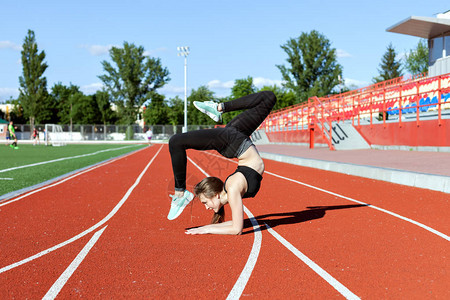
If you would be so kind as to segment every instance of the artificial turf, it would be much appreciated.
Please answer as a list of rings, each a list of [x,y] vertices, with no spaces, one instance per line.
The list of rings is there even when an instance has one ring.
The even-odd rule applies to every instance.
[[[89,145],[68,145],[59,147],[39,145],[19,145],[19,149],[14,149],[7,145],[0,145],[0,198],[5,194],[38,184],[74,171],[139,149],[146,145],[101,144]],[[52,162],[54,160],[60,160]]]

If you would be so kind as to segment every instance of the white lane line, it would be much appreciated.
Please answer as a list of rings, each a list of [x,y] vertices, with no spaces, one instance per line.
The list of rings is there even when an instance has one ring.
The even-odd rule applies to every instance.
[[[385,213],[413,224],[418,226],[449,241],[450,241],[450,237],[449,236],[423,224],[408,218],[382,208],[359,201],[355,199],[338,194],[327,190],[310,185],[296,180],[292,179],[276,174],[267,171],[265,172],[273,176],[293,182],[313,189],[335,196],[357,203],[362,204],[374,209]]]
[[[267,171],[264,172],[276,177],[296,183],[316,190],[338,197],[357,203],[362,204],[366,206],[385,213],[420,227],[449,241],[450,241],[450,236],[449,236],[421,223],[400,215],[396,213],[390,211],[361,201],[335,193],[318,187],[308,184],[289,178]],[[238,163],[234,161],[212,153],[206,152],[210,155],[222,158],[232,162]]]
[[[282,244],[302,261],[315,272],[326,281],[341,294],[347,299],[361,299],[353,293],[318,265],[301,252],[291,244],[274,230],[270,226],[265,223],[268,231],[271,234]]]
[[[248,216],[252,224],[254,231],[254,240],[250,254],[246,263],[238,279],[229,294],[227,299],[239,299],[243,292],[254,268],[256,264],[259,254],[261,248],[262,240],[262,234],[260,228],[260,226],[257,221],[254,217],[252,213],[243,205],[244,211]],[[190,158],[188,157],[189,161],[197,167],[205,176],[209,177],[210,175],[207,173],[200,167]]]
[[[150,166],[162,149],[163,145],[162,144],[159,150],[146,166],[141,173],[137,178],[135,182],[128,190],[123,197],[119,202],[112,210],[109,214],[100,221],[88,229],[77,235],[63,242],[52,247],[42,251],[34,255],[12,264],[4,267],[0,268],[0,274],[7,271],[36,259],[54,251],[75,241],[81,238],[105,224],[108,221],[113,217],[126,201],[140,181]]]
[[[254,229],[254,240],[252,248],[250,254],[246,263],[238,279],[229,294],[227,298],[228,300],[235,299],[239,299],[241,296],[244,290],[253,270],[256,264],[259,254],[261,248],[262,240],[262,234],[260,228],[260,226],[257,221],[254,217],[252,213],[244,206],[244,211],[248,216],[251,222]]]
[[[41,165],[67,160],[72,159],[90,156],[98,154],[104,152],[119,150],[132,147],[137,147],[133,145],[134,146],[126,146],[118,148],[113,148],[109,149],[101,150],[91,153],[80,155],[69,157],[65,157],[48,161],[41,162],[37,163],[19,166],[6,169],[0,170],[0,173],[2,173],[19,169]]]
[[[0,180],[13,180],[13,178],[0,178]]]
[[[104,166],[113,162],[134,154],[134,152],[133,152],[120,157],[112,159],[103,163],[101,163],[92,167],[82,171],[49,185],[45,186],[24,194],[16,198],[9,200],[0,203],[0,207],[7,205],[20,200],[31,195],[55,186],[56,186],[76,177],[100,167]]]
[[[93,236],[84,247],[72,262],[52,286],[46,294],[42,299],[49,300],[55,299],[56,297],[69,279],[79,266],[92,248],[98,240],[107,226],[106,226],[95,233]]]

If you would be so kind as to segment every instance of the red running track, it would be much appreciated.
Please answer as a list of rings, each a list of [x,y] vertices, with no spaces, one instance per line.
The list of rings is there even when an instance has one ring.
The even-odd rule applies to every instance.
[[[330,298],[411,299],[450,298],[449,231],[449,194],[436,192],[266,160],[266,173],[258,197],[244,200],[247,214],[243,236],[185,235],[183,229],[208,223],[212,215],[196,200],[176,221],[168,221],[169,197],[173,183],[168,145],[156,145],[89,170],[72,178],[18,199],[9,200],[0,204],[0,295],[1,299],[18,298],[175,298],[229,299],[246,298],[287,298],[326,299]],[[209,152],[190,151],[188,167],[188,189],[202,178],[205,173],[224,178],[236,168],[236,163]]]

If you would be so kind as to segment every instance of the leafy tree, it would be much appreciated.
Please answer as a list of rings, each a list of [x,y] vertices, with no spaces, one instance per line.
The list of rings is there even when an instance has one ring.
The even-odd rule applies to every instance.
[[[98,124],[102,122],[101,117],[101,113],[94,97],[90,95],[90,96],[85,95],[81,92],[70,95],[70,99],[73,104],[72,115],[74,124]]]
[[[119,48],[113,47],[110,51],[111,58],[116,67],[105,61],[102,62],[103,67],[106,74],[99,76],[112,96],[119,109],[123,114],[121,117],[123,123],[129,125],[134,123],[140,107],[149,100],[153,100],[158,101],[162,97],[155,92],[170,80],[168,70],[162,66],[159,58],[146,57],[142,46],[137,47],[136,45],[125,42],[123,48]]]
[[[74,85],[66,86],[59,82],[52,87],[51,96],[57,108],[57,115],[59,119],[59,124],[68,124],[72,125],[73,113],[73,102],[74,98],[71,96],[80,92],[79,87]]]
[[[247,78],[243,79],[239,79],[235,80],[234,86],[232,87],[231,92],[231,97],[232,99],[236,99],[244,96],[252,94],[256,92],[256,88],[253,83],[253,78],[249,76]]]
[[[44,61],[45,59],[45,51],[38,52],[38,48],[34,32],[28,29],[28,33],[23,44],[23,48],[21,52],[23,71],[23,76],[19,76],[20,92],[19,101],[24,110],[24,114],[29,120],[31,126],[34,127],[35,121],[41,121],[37,118],[39,110],[41,110],[41,104],[46,100],[48,95],[47,88],[47,80],[43,75],[48,66]]]
[[[6,103],[12,104],[11,107],[12,107],[10,112],[9,113],[9,120],[7,121],[11,120],[16,124],[24,124],[28,121],[24,114],[24,110],[21,104],[20,103],[19,99],[14,99],[10,98]]]
[[[288,90],[285,88],[281,88],[277,86],[273,85],[275,86],[265,86],[260,89],[260,91],[271,91],[276,95],[277,99],[277,101],[272,111],[276,110],[290,106],[298,103],[299,99],[296,95],[292,90]]]
[[[225,101],[230,101],[247,95],[255,93],[257,90],[253,83],[253,78],[249,76],[247,78],[241,79],[236,79],[233,86],[231,90],[231,96],[227,99],[222,99]],[[232,120],[234,117],[241,113],[241,111],[232,111],[234,112],[230,112],[223,115],[223,123],[225,124]]]
[[[176,125],[183,124],[184,122],[184,100],[177,96],[174,98],[170,99],[168,104],[169,108],[168,113],[168,119],[170,124],[172,125]]]
[[[216,123],[206,115],[197,110],[193,104],[194,101],[198,101],[202,102],[207,101],[214,99],[214,91],[209,90],[207,86],[200,86],[197,90],[193,89],[190,94],[188,98],[188,124],[193,125],[212,125]],[[183,110],[183,119],[184,117],[184,108]]]
[[[380,65],[381,70],[378,68],[379,76],[373,78],[373,82],[375,83],[392,79],[402,76],[402,71],[401,64],[400,60],[397,60],[396,58],[397,54],[391,42],[388,46],[386,51],[382,58]]]
[[[46,98],[44,100],[40,105],[38,112],[36,116],[36,124],[55,123],[55,124],[59,122],[59,119],[57,115],[58,111],[57,104],[54,100],[54,99],[49,93]]]
[[[342,76],[342,66],[337,63],[336,54],[336,50],[332,48],[330,42],[325,36],[314,30],[309,33],[303,33],[297,38],[292,38],[280,47],[288,54],[287,61],[289,65],[277,65],[282,75],[284,81],[283,86],[295,92],[302,102],[307,100],[310,96],[324,96],[330,94],[334,88],[339,84],[339,76]]]
[[[116,118],[116,113],[112,110],[111,105],[110,96],[108,92],[103,90],[104,91],[97,91],[93,96],[93,98],[99,110],[101,124],[111,124],[115,123]]]
[[[166,124],[167,124],[169,120],[168,115],[168,107],[164,100],[164,96],[163,95],[155,94],[150,104],[146,109],[144,113],[144,122],[149,125]]]
[[[410,50],[409,54],[406,55],[405,64],[404,62],[405,69],[409,71],[413,75],[424,73],[428,71],[429,64],[428,63],[429,50],[425,40],[421,39],[417,45],[415,49]]]

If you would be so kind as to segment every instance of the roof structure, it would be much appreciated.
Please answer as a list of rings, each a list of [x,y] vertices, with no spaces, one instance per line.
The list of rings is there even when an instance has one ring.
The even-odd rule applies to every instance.
[[[426,39],[431,39],[439,36],[446,32],[450,32],[450,20],[448,12],[445,14],[440,14],[437,18],[431,17],[424,17],[412,16],[386,29],[386,31],[420,37]]]

